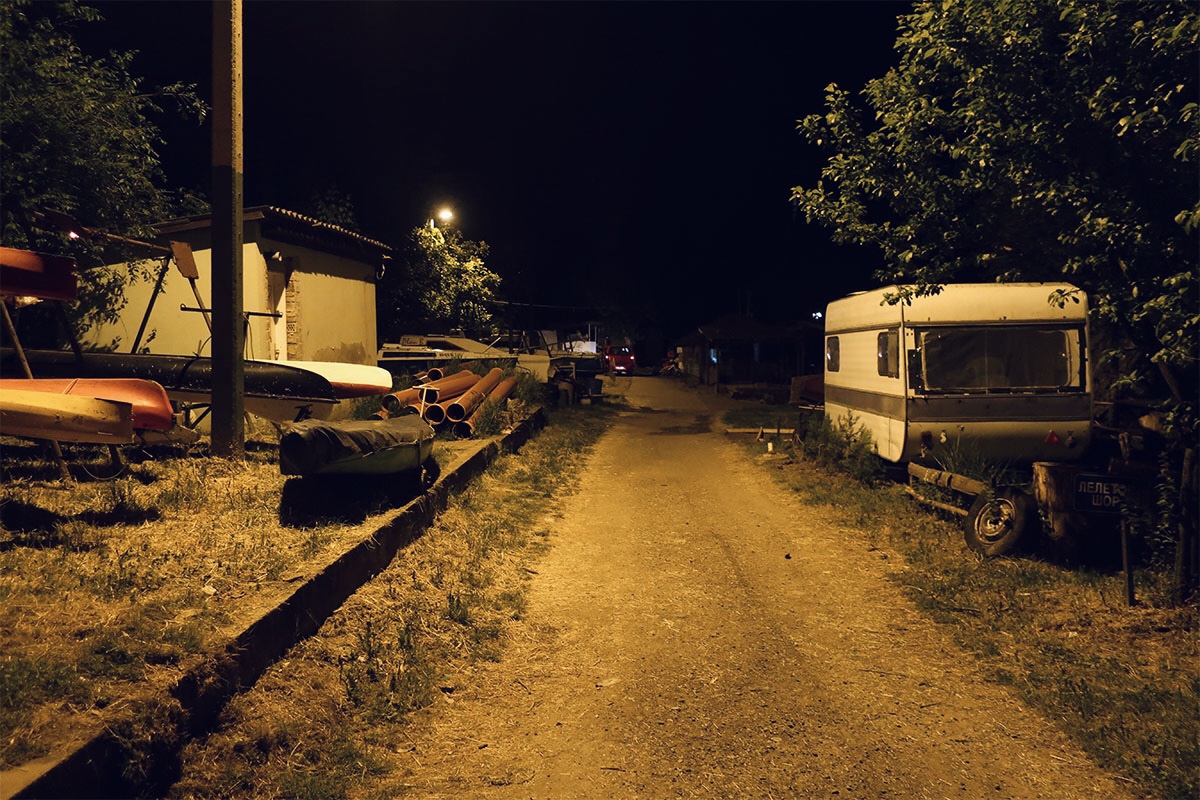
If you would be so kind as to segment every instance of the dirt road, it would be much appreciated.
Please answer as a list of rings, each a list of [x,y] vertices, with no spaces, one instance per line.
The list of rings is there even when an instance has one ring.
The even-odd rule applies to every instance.
[[[552,549],[537,567],[527,612],[501,662],[481,667],[409,726],[411,766],[390,788],[417,797],[555,798],[782,797],[907,798],[1120,798],[1126,794],[1048,723],[1001,689],[982,682],[970,658],[918,614],[886,576],[899,561],[837,525],[834,512],[806,506],[779,488],[719,431],[720,399],[667,379],[633,378],[622,383],[632,408],[598,444],[577,494],[564,501],[550,522]]]

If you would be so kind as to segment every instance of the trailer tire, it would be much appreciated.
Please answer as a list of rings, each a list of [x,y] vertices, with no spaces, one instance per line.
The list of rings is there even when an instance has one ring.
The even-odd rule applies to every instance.
[[[1000,556],[1013,552],[1018,546],[1027,530],[1032,528],[1035,505],[1031,497],[1026,493],[1014,488],[1003,488],[993,493],[989,492],[978,495],[972,505],[964,523],[965,541],[970,548],[987,556]]]

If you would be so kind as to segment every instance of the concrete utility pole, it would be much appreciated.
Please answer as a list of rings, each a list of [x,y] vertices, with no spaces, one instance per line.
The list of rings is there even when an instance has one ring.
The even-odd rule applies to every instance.
[[[242,0],[213,0],[213,38],[212,239],[212,440],[213,454],[239,460],[244,458],[244,422],[243,209],[243,119],[242,96]]]

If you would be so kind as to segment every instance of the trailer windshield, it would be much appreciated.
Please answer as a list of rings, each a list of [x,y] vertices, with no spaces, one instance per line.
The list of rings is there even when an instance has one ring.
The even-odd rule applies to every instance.
[[[915,331],[921,359],[921,378],[927,392],[966,392],[1083,391],[1085,385],[1083,328],[1028,326],[990,326],[923,329]]]

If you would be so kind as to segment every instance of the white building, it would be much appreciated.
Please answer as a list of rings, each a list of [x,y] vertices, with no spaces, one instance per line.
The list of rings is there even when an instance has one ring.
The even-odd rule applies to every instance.
[[[376,364],[376,282],[392,252],[387,245],[333,225],[270,205],[244,209],[243,250],[243,310],[247,315],[244,357],[253,359],[331,361],[372,365]],[[130,351],[144,322],[139,351],[164,354],[211,356],[211,335],[203,312],[189,309],[211,309],[211,216],[197,216],[167,221],[156,226],[161,246],[180,241],[191,248],[196,269],[195,288],[173,260],[151,308],[154,282],[141,282],[127,289],[127,303],[118,322],[94,327],[83,337],[86,344],[105,347],[115,342],[118,351]],[[124,269],[124,264],[107,268]]]

